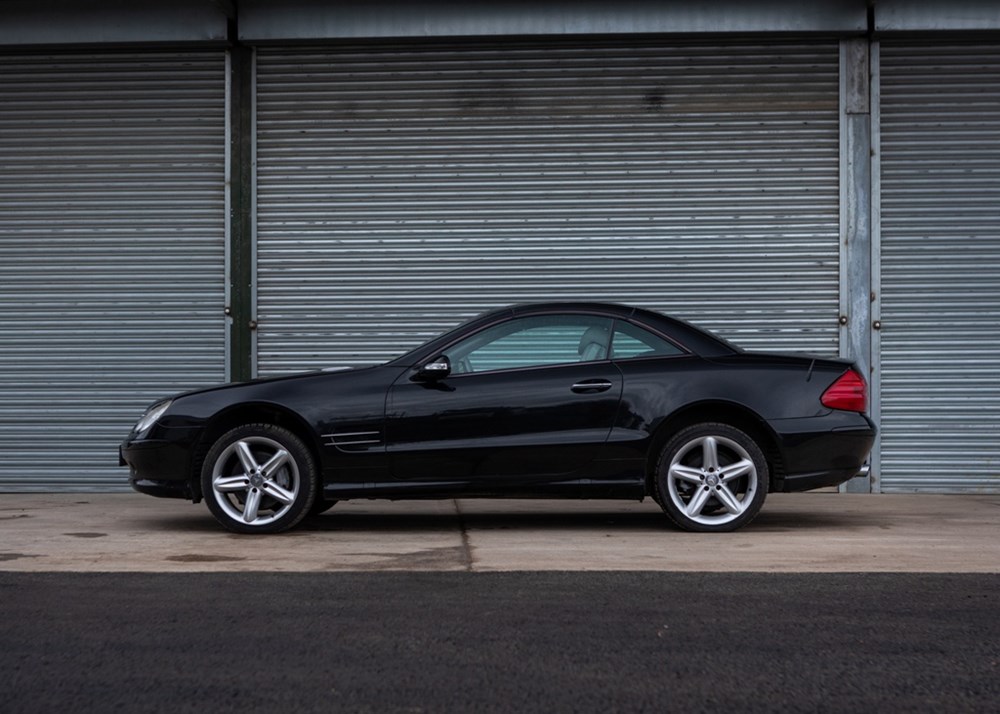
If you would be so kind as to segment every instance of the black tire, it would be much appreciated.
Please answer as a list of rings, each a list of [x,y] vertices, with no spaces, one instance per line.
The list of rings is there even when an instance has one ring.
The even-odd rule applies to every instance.
[[[237,533],[276,533],[293,527],[307,515],[312,507],[317,493],[317,467],[312,453],[300,438],[286,429],[270,424],[251,424],[238,427],[224,434],[209,449],[202,468],[201,482],[204,498],[214,517],[226,528]]]
[[[769,469],[762,450],[750,436],[735,427],[719,423],[702,423],[685,428],[672,437],[662,450],[656,469],[657,500],[672,522],[684,530],[700,532],[729,532],[745,526],[758,514],[765,500],[769,485]]]

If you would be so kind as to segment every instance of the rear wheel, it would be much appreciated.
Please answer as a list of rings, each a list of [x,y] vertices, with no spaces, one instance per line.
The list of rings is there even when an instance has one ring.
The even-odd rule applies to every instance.
[[[228,529],[240,533],[275,533],[293,527],[308,513],[316,497],[317,469],[311,451],[296,435],[284,428],[268,424],[252,424],[233,429],[218,439],[209,450],[202,469],[202,489],[208,507],[217,520]]]
[[[656,480],[657,500],[674,523],[685,530],[706,532],[733,531],[749,523],[761,509],[767,494],[769,479],[768,465],[762,451],[750,436],[735,427],[716,423],[705,423],[688,427],[674,436],[663,449],[657,467]]]

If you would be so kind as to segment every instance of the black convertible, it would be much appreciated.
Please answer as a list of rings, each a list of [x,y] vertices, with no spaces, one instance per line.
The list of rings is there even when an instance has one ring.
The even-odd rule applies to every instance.
[[[482,315],[386,364],[363,369],[309,373],[189,392],[150,406],[120,448],[121,463],[130,467],[130,484],[139,492],[205,501],[222,526],[243,533],[279,532],[341,500],[363,498],[410,499],[490,497],[653,498],[677,526],[694,531],[731,531],[750,522],[759,511],[769,491],[800,491],[839,484],[863,472],[876,430],[866,415],[867,383],[849,362],[834,359],[749,353],[689,324],[643,309],[615,305],[567,303],[513,306]]]

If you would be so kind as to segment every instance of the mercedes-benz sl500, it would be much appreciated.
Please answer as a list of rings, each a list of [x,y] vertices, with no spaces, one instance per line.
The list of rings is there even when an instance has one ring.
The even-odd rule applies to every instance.
[[[343,500],[508,497],[654,499],[676,526],[693,531],[731,531],[754,519],[770,491],[799,491],[840,484],[863,472],[876,430],[866,415],[866,380],[851,363],[840,359],[750,353],[687,323],[647,310],[617,305],[568,303],[513,306],[484,314],[390,362],[369,368],[312,372],[188,392],[151,405],[121,446],[120,461],[130,467],[130,484],[139,492],[204,501],[225,528],[246,534],[283,531]]]

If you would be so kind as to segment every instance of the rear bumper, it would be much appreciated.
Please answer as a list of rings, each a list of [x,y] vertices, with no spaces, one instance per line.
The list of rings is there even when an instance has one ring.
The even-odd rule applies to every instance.
[[[773,490],[784,492],[803,491],[839,485],[856,477],[869,475],[869,468],[866,462],[872,449],[877,431],[875,426],[864,414],[836,412],[829,415],[810,419],[788,420],[780,424],[779,438],[782,445],[782,470],[775,474]]]
[[[782,492],[798,492],[827,487],[837,486],[859,476],[867,476],[869,468],[866,464],[857,469],[826,471],[811,473],[798,474],[787,476],[778,483],[775,490]]]

